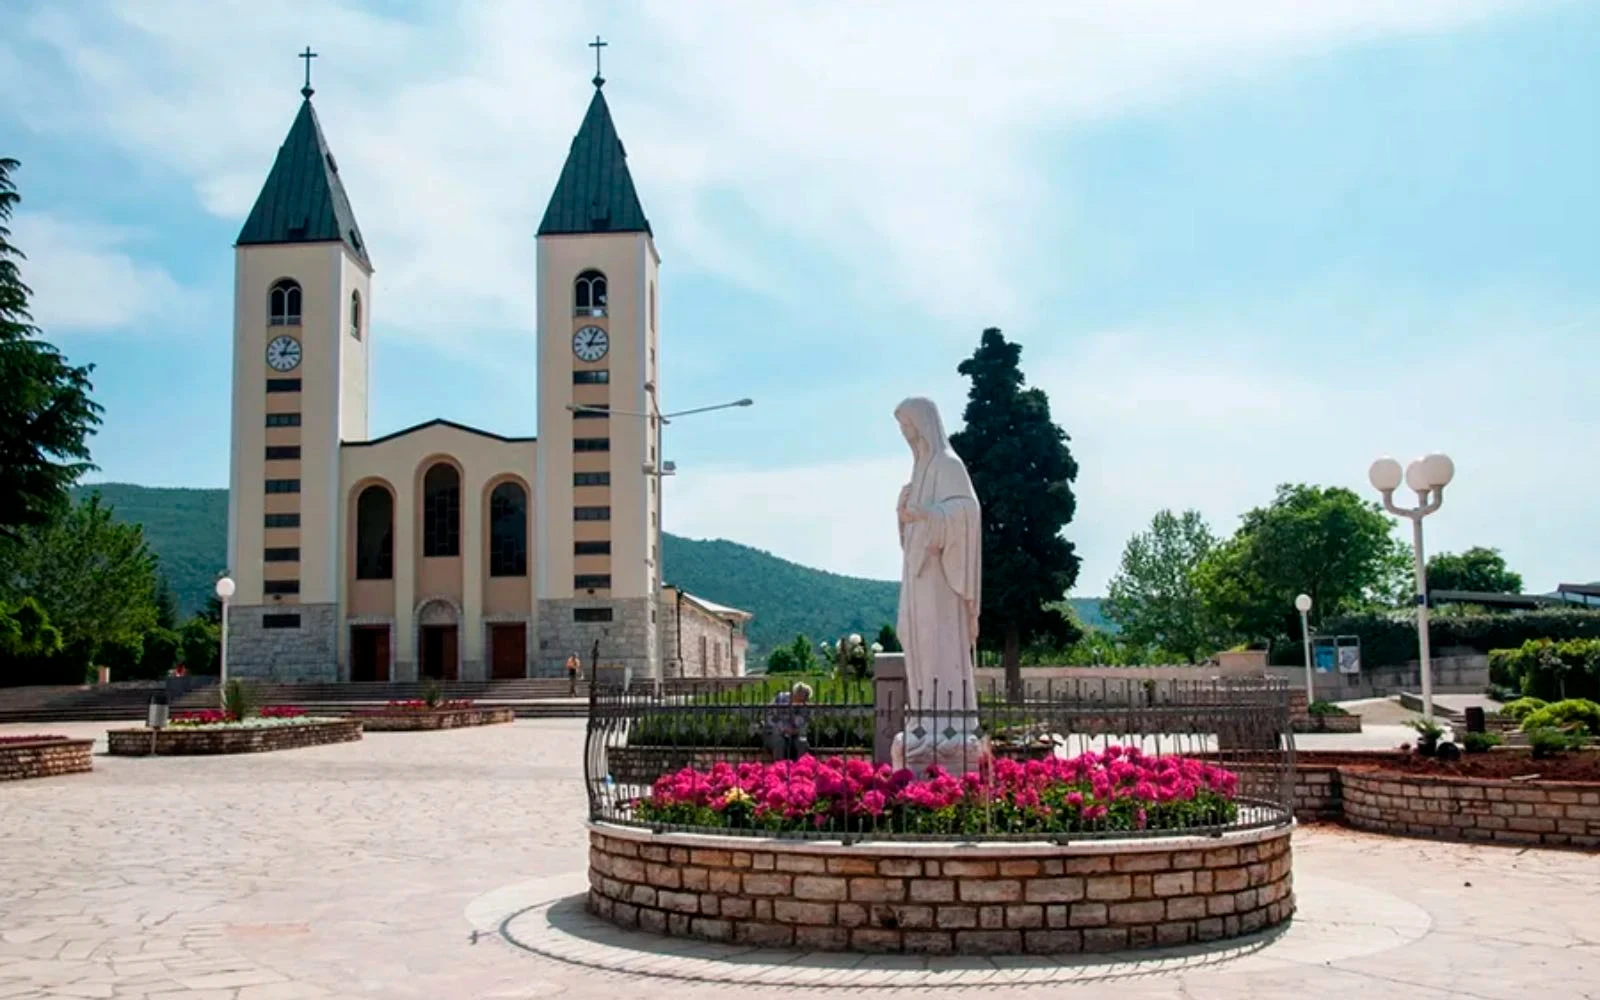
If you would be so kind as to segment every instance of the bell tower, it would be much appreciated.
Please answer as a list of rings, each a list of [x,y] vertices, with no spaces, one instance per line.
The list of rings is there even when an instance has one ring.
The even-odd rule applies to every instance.
[[[307,48],[303,101],[236,243],[228,556],[237,591],[230,605],[229,674],[276,680],[336,680],[342,506],[340,502],[340,442],[367,438],[368,351],[372,264],[311,99],[310,60],[316,56]]]
[[[657,464],[660,435],[657,309],[659,257],[604,95],[597,38],[595,89],[537,233],[538,328],[537,575],[540,604],[539,673],[558,674],[567,655],[577,651],[587,665],[598,641],[598,661],[601,667],[626,667],[639,679],[651,677],[660,659],[656,625],[660,554],[659,477],[646,471]]]

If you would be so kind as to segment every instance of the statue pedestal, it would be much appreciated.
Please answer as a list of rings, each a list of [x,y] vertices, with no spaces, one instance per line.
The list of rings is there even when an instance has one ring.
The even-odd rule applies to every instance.
[[[874,765],[890,763],[892,759],[892,747],[895,737],[901,734],[904,722],[907,691],[904,654],[900,652],[876,654],[873,663],[874,685]]]

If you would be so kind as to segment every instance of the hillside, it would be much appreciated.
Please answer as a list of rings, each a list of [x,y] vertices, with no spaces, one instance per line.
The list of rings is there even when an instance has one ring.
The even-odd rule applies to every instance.
[[[883,623],[895,620],[899,583],[850,577],[805,567],[750,547],[725,540],[699,541],[667,534],[664,539],[664,576],[667,582],[712,601],[749,610],[756,615],[749,630],[753,647],[764,652],[803,633],[818,641],[852,632],[875,633]],[[141,524],[185,615],[201,608],[225,562],[227,521],[226,490],[151,488],[128,484],[98,484],[76,489],[75,497],[97,490],[120,519]],[[1097,599],[1072,599],[1084,624],[1104,626]]]

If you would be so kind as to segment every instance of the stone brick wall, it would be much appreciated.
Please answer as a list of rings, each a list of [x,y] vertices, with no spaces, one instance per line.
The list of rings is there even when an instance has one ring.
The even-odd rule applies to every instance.
[[[1237,937],[1284,922],[1294,913],[1289,829],[1262,831],[1219,838],[1075,845],[834,844],[686,835],[654,835],[642,830],[593,823],[591,831],[589,908],[607,921],[660,933],[765,947],[944,954],[992,954],[1104,952]]]
[[[229,606],[228,676],[277,682],[338,681],[338,609],[336,604],[269,604],[258,606]],[[299,628],[262,628],[264,614],[296,614],[300,616]]]
[[[1491,841],[1600,849],[1600,784],[1557,782],[1523,782],[1432,776],[1380,770],[1351,769],[1342,772],[1343,814],[1346,822],[1357,829],[1434,839]]]
[[[83,739],[43,740],[35,742],[17,742],[0,744],[0,781],[45,777],[91,771],[93,740]]]
[[[179,727],[155,731],[145,728],[113,730],[108,733],[109,754],[124,756],[225,754],[263,752],[359,740],[362,735],[362,722],[356,718],[301,724],[242,729],[200,729]]]
[[[411,711],[388,714],[362,714],[358,716],[364,732],[427,731],[514,722],[514,710],[510,708],[442,711]]]
[[[668,588],[663,591],[661,603],[661,638],[666,677],[701,678],[744,676],[748,641],[742,631],[724,619],[707,611],[687,597],[679,602],[676,590]]]
[[[534,657],[534,677],[565,677],[565,660],[575,650],[583,662],[583,677],[589,677],[592,649],[596,640],[600,642],[599,663],[601,668],[630,669],[633,678],[642,679],[651,677],[650,658],[651,638],[658,625],[650,620],[652,600],[648,598],[618,599],[540,599],[539,604],[538,648]],[[579,622],[574,619],[574,609],[607,607],[612,610],[613,620],[608,622]]]

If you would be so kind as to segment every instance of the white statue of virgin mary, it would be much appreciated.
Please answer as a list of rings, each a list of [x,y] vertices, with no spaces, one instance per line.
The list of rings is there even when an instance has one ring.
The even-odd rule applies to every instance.
[[[977,694],[974,661],[981,597],[981,509],[965,466],[951,448],[935,403],[915,396],[902,402],[894,412],[915,459],[910,483],[902,489],[897,507],[903,561],[897,630],[904,647],[907,684],[906,724],[892,746],[894,763],[920,774],[936,763],[953,774],[978,769],[983,748],[977,736]]]

